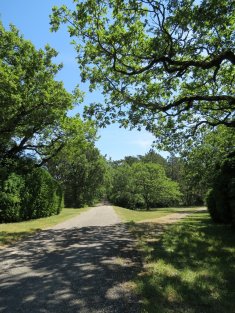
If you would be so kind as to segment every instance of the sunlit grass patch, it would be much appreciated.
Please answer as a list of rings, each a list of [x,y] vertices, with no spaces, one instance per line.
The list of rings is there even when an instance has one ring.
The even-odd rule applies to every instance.
[[[43,218],[22,222],[12,223],[8,223],[0,224],[0,245],[6,245],[23,238],[29,234],[34,233],[43,229],[51,227],[57,224],[74,217],[89,209],[87,208],[76,209],[70,208],[64,208],[59,215],[54,215],[49,217]]]
[[[217,225],[212,223],[207,213],[196,213],[173,225],[166,227],[164,231],[158,229],[159,225],[150,223],[143,228],[143,225],[137,224],[132,224],[132,230],[137,236],[139,243],[139,247],[142,252],[144,259],[144,268],[143,273],[139,275],[137,281],[138,291],[143,300],[143,312],[154,313],[171,313],[175,312],[180,313],[234,313],[235,303],[235,233],[229,226],[223,225]],[[148,240],[152,238],[158,237],[158,240]]]
[[[145,221],[143,220],[153,219],[165,216],[173,213],[182,212],[194,212],[196,208],[173,208],[175,207],[169,208],[162,208],[152,209],[148,211],[144,210],[132,210],[120,207],[114,206],[114,208],[116,212],[123,221],[129,222],[133,221],[134,222]]]

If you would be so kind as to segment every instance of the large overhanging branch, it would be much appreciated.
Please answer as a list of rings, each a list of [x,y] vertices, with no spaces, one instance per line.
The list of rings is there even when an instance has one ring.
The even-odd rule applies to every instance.
[[[181,97],[177,100],[171,102],[167,104],[163,104],[158,102],[153,102],[149,101],[143,102],[142,97],[140,96],[135,100],[131,97],[127,95],[125,98],[127,102],[135,104],[144,108],[146,108],[150,110],[154,113],[155,112],[161,112],[165,113],[172,109],[187,110],[191,108],[193,106],[194,102],[215,102],[219,103],[222,102],[226,102],[227,104],[226,108],[229,110],[235,110],[235,98],[234,96],[224,95],[212,95],[214,96],[206,95],[196,95]],[[224,110],[224,106],[220,109]],[[220,110],[219,107],[217,110]]]
[[[50,142],[49,143],[45,142],[39,143],[34,143],[36,144],[31,143],[33,137],[38,130],[35,126],[29,133],[22,138],[19,142],[14,144],[8,151],[5,151],[5,157],[11,158],[16,156],[16,155],[25,151],[35,151],[36,154],[40,155],[44,155],[45,153],[46,152],[41,153],[40,150],[46,149],[49,151],[56,151],[57,149],[56,145],[58,144],[59,146],[64,143],[63,136],[63,132],[59,134],[54,138],[51,138]],[[54,155],[54,152],[51,153]]]
[[[113,59],[113,69],[117,72],[121,74],[131,76],[140,74],[145,72],[151,69],[156,65],[161,64],[163,65],[166,72],[170,74],[183,72],[192,67],[198,68],[204,70],[210,69],[214,67],[219,68],[219,67],[223,61],[230,61],[235,66],[235,55],[232,51],[228,50],[216,56],[208,61],[205,59],[201,61],[190,60],[184,61],[175,60],[167,56],[153,57],[152,59],[147,65],[135,70],[130,71],[126,70],[120,69],[117,64],[118,60],[116,53],[112,53]],[[105,51],[107,54],[107,49]],[[123,61],[122,64],[123,66]]]
[[[176,108],[183,104],[187,103],[188,104],[193,104],[193,102],[197,101],[216,102],[225,101],[231,105],[231,109],[232,109],[232,105],[235,105],[235,97],[226,95],[220,95],[212,96],[202,95],[204,96],[198,95],[192,95],[194,96],[189,96],[183,97],[178,100],[168,104],[168,105],[160,107],[159,110],[165,112],[173,108]]]
[[[206,124],[212,126],[224,125],[228,127],[235,127],[235,120],[233,112],[235,112],[235,97],[230,96],[226,95],[210,96],[192,95],[194,96],[186,96],[167,104],[156,103],[152,102],[143,102],[139,99],[134,101],[130,98],[128,100],[135,104],[139,107],[145,108],[152,112],[152,114],[159,113],[164,113],[168,117],[175,117],[179,116],[185,112],[189,112],[191,109],[195,109],[195,102],[200,103],[198,111],[199,115],[203,104],[201,103],[213,103],[211,108],[207,109],[213,111],[214,111],[221,115],[221,117],[218,121],[215,116],[215,119],[205,117],[206,119],[199,123],[196,129],[202,124]],[[217,107],[213,107],[215,102],[217,103]],[[221,102],[221,107],[218,106]]]
[[[37,166],[35,167],[39,167],[47,163],[53,158],[64,148],[65,144],[63,141],[58,147],[58,148],[54,150],[55,151],[48,156],[43,158],[42,158],[40,163],[35,165]]]
[[[90,81],[92,89],[102,86],[105,100],[103,104],[95,103],[86,108],[86,116],[95,116],[100,125],[104,126],[115,120],[119,121],[124,126],[139,127],[143,126],[150,130],[159,129],[164,126],[167,130],[157,133],[165,139],[167,146],[170,132],[186,136],[222,125],[235,128],[234,114],[235,110],[234,83],[234,77],[235,54],[233,43],[234,30],[232,20],[234,13],[234,8],[223,2],[215,6],[214,1],[209,5],[202,1],[183,1],[159,0],[107,1],[74,1],[80,3],[74,11],[56,10],[54,26],[57,30],[59,22],[69,24],[69,31],[71,36],[77,36],[80,41],[77,47],[79,55],[78,62],[82,70],[82,80]],[[205,23],[201,23],[201,19],[205,19]],[[66,17],[60,16],[64,12]],[[82,14],[84,9],[87,15]]]

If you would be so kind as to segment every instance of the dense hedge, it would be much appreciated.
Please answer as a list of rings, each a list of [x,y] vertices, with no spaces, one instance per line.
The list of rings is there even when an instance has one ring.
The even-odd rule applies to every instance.
[[[207,198],[207,204],[209,212],[214,222],[218,223],[222,223],[231,224],[235,227],[235,156],[231,156],[224,161],[220,169],[219,168],[218,174],[214,182],[213,188],[209,192]]]
[[[57,214],[61,211],[63,199],[62,191],[60,186],[44,168],[34,168],[29,172],[25,173],[24,170],[14,172],[7,174],[7,169],[2,169],[0,173],[0,222],[15,222],[19,221],[39,218]]]

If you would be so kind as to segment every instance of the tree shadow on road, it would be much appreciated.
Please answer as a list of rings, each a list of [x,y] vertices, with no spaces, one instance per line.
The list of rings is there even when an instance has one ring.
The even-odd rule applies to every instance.
[[[0,251],[1,264],[0,283],[0,312],[8,313],[21,312],[27,313],[78,312],[138,312],[140,307],[133,289],[132,281],[141,269],[140,257],[133,247],[134,242],[125,224],[119,224],[110,226],[75,228],[71,229],[47,230],[31,236],[13,246]]]

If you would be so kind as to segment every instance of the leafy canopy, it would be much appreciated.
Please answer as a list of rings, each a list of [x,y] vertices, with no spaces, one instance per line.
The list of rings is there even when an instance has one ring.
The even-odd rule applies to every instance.
[[[127,162],[113,168],[112,179],[112,186],[109,197],[113,203],[129,208],[141,208],[150,209],[150,207],[168,206],[179,201],[181,194],[177,183],[166,177],[164,168],[159,164],[150,162],[146,163],[144,162],[135,162],[130,165]]]
[[[90,138],[85,138],[81,142],[81,135],[77,136],[71,136],[68,139],[65,147],[59,151],[57,155],[48,162],[48,168],[53,177],[61,183],[64,191],[64,199],[66,207],[81,207],[85,205],[90,205],[101,198],[104,192],[104,183],[107,164],[105,160],[100,154],[98,149],[94,146],[95,134],[96,136],[95,130],[93,127],[94,133],[90,132]],[[73,124],[72,128],[74,128]]]
[[[54,6],[51,18],[52,31],[57,31],[61,23],[67,24],[70,36],[74,38],[73,43],[77,52],[77,58],[81,73],[82,81],[90,81],[90,90],[102,87],[105,103],[94,103],[85,109],[88,115],[93,116],[103,125],[109,124],[112,120],[117,120],[124,126],[138,127],[143,126],[156,135],[158,143],[177,148],[185,139],[198,136],[208,130],[222,124],[231,127],[235,126],[234,116],[235,102],[234,92],[235,64],[234,44],[235,34],[235,8],[234,1],[228,1],[204,0],[200,1],[190,0],[99,0],[74,0],[75,5],[74,9],[68,9],[65,5],[59,8]]]
[[[185,195],[188,194],[200,196],[201,199],[205,199],[205,196],[209,188],[212,188],[214,181],[218,175],[218,170],[221,168],[222,164],[228,155],[231,155],[234,148],[234,132],[232,132],[226,127],[221,125],[214,131],[208,134],[204,138],[200,145],[194,148],[190,151],[185,151],[181,158],[183,165],[183,174],[181,178],[181,185]]]
[[[3,163],[7,160],[18,157],[23,154],[30,153],[37,157],[38,163],[44,162],[57,153],[63,145],[66,139],[72,133],[71,124],[77,123],[82,127],[82,121],[78,118],[69,119],[66,115],[67,111],[72,108],[75,97],[65,90],[63,83],[55,80],[55,76],[61,68],[61,65],[54,64],[52,60],[58,53],[47,45],[43,51],[42,49],[36,50],[32,43],[24,39],[16,28],[12,25],[8,31],[0,23],[0,69],[1,73],[0,82],[0,159]],[[77,90],[76,95],[79,99],[81,95]]]

